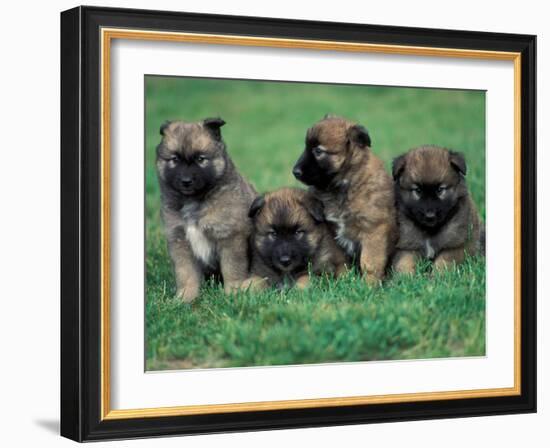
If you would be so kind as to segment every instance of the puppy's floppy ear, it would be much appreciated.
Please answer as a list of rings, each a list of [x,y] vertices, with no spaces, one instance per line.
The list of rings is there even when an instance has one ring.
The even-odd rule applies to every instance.
[[[405,168],[406,157],[404,154],[393,159],[392,166],[392,176],[395,182],[401,175],[402,173]]]
[[[317,223],[321,223],[325,221],[325,216],[323,203],[318,199],[313,197],[308,199],[304,205],[308,212]]]
[[[214,118],[207,118],[203,120],[203,126],[210,131],[212,135],[216,140],[220,140],[221,138],[221,133],[220,129],[226,122],[222,119],[218,117]]]
[[[450,162],[454,169],[464,176],[466,175],[467,171],[467,167],[464,155],[460,152],[450,151]]]
[[[168,127],[171,123],[171,121],[166,120],[160,127],[160,131],[159,129],[160,135],[165,136],[165,132]]]
[[[248,214],[249,218],[255,218],[259,212],[263,207],[265,204],[265,199],[263,195],[261,196],[257,196],[252,203],[249,210]]]
[[[371,139],[369,134],[367,130],[364,126],[358,124],[351,127],[348,131],[348,137],[350,141],[362,148],[369,147],[371,146]]]

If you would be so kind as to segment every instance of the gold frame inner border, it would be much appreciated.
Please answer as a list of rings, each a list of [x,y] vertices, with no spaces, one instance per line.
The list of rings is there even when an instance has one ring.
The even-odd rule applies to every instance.
[[[521,322],[520,318],[521,308],[521,237],[521,74],[521,53],[510,52],[362,43],[296,39],[270,38],[230,35],[201,34],[177,32],[163,32],[133,29],[101,28],[101,35],[101,333],[101,420],[193,415],[236,412],[296,409],[389,403],[510,396],[521,394]],[[110,149],[111,138],[110,99],[110,58],[111,42],[116,39],[177,42],[221,45],[233,45],[244,46],[374,53],[514,61],[514,256],[514,387],[504,388],[360,396],[219,404],[127,409],[111,409],[110,366]]]

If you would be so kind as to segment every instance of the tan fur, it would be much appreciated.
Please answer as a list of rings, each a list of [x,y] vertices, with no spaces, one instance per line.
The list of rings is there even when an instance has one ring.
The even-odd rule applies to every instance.
[[[414,273],[417,261],[424,257],[433,260],[434,269],[445,269],[462,262],[466,255],[473,255],[483,251],[482,242],[483,223],[480,218],[475,205],[467,189],[465,181],[452,165],[451,160],[451,153],[446,149],[435,146],[424,146],[411,150],[399,159],[400,176],[396,182],[401,195],[408,195],[411,187],[416,184],[442,184],[448,186],[448,193],[457,203],[457,210],[449,221],[444,224],[436,233],[429,234],[418,225],[399,207],[398,218],[400,230],[400,234],[393,261],[394,270],[401,273]]]
[[[252,239],[252,249],[251,282],[259,288],[280,284],[284,280],[283,276],[262,260],[258,253],[258,247],[262,245],[266,237],[266,233],[272,226],[277,217],[278,211],[282,208],[288,211],[288,218],[285,222],[290,226],[296,226],[306,231],[305,238],[314,251],[314,255],[310,261],[311,273],[319,275],[325,273],[339,275],[346,271],[347,257],[335,242],[327,224],[323,222],[319,223],[314,220],[308,211],[308,207],[313,198],[306,190],[291,188],[283,188],[264,195],[265,203],[255,219],[255,229]],[[309,282],[309,277],[307,271],[294,274],[290,280],[299,288],[305,288]]]
[[[331,163],[337,173],[331,187],[325,190],[312,187],[311,192],[323,202],[327,219],[333,226],[337,242],[352,255],[352,244],[359,248],[360,257],[358,261],[362,272],[369,283],[377,285],[383,277],[396,240],[397,232],[392,181],[381,161],[372,152],[369,147],[361,147],[350,141],[349,132],[356,123],[337,117],[328,117],[315,124],[308,132],[308,137],[314,137],[327,152]]]
[[[247,217],[250,205],[256,195],[254,188],[238,173],[227,153],[223,142],[215,140],[201,123],[173,122],[164,129],[163,139],[158,148],[157,169],[161,188],[162,214],[170,255],[173,262],[176,280],[177,295],[187,302],[194,300],[198,295],[204,276],[211,274],[221,275],[226,293],[247,286],[249,264],[248,255],[248,240],[252,229]],[[165,179],[165,171],[170,162],[165,159],[168,154],[187,151],[200,152],[208,155],[210,161],[219,177],[214,187],[201,198],[177,196],[168,186]]]

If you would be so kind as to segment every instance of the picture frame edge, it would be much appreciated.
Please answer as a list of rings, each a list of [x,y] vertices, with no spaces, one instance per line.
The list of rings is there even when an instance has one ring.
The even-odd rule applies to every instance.
[[[536,35],[530,35],[409,28],[428,37],[433,31],[470,41],[471,46],[480,38],[508,40],[508,45],[522,53],[521,82],[522,107],[521,112],[521,186],[523,215],[521,225],[522,268],[521,335],[521,394],[513,397],[456,400],[449,405],[446,401],[417,403],[316,408],[305,410],[251,412],[227,414],[208,414],[211,423],[206,424],[202,416],[162,417],[117,421],[101,420],[101,382],[99,378],[100,328],[100,253],[97,240],[101,230],[98,133],[98,104],[91,104],[100,100],[99,67],[94,61],[99,59],[98,30],[105,25],[100,16],[107,15],[124,18],[126,14],[139,14],[143,22],[160,13],[163,17],[193,17],[199,24],[208,21],[260,23],[283,26],[285,30],[299,23],[309,23],[319,27],[346,27],[350,29],[350,37],[361,30],[396,30],[403,32],[408,28],[329,22],[312,22],[296,20],[155,11],[80,6],[61,13],[61,329],[61,436],[78,441],[149,437],[163,435],[191,434],[341,425],[379,422],[536,412],[536,85]]]

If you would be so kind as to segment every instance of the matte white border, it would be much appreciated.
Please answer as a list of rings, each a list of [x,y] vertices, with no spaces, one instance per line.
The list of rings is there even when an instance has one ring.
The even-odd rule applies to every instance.
[[[513,63],[509,61],[490,61],[392,55],[356,54],[321,51],[114,40],[111,48],[112,160],[112,275],[111,408],[118,409],[227,403],[492,388],[513,386],[514,360],[514,296],[514,230]],[[144,373],[144,268],[144,204],[143,101],[144,74],[306,81],[458,88],[487,90],[487,341],[487,357],[432,360],[352,363],[280,367],[198,370],[150,373]]]

